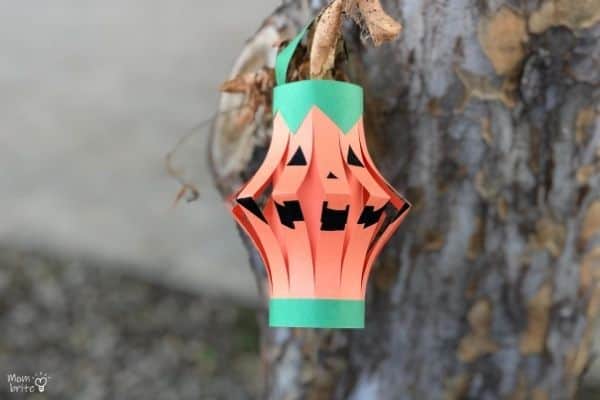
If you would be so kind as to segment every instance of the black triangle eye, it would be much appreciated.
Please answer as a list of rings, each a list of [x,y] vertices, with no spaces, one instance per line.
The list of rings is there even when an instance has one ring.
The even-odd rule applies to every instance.
[[[307,165],[307,163],[304,155],[301,148],[299,146],[296,152],[295,152],[293,156],[290,160],[287,165],[290,166],[303,166]]]
[[[252,197],[247,197],[243,198],[237,198],[237,202],[257,217],[260,218],[263,222],[267,223],[267,221],[259,207]]]
[[[358,158],[351,147],[349,147],[347,159],[348,164],[351,165],[360,167],[364,167],[364,166]]]
[[[331,172],[330,171],[327,177],[327,179],[338,179],[338,177],[334,174]]]

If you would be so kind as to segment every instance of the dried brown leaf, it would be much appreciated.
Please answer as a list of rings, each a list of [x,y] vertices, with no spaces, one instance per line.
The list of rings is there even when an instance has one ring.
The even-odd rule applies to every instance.
[[[241,74],[223,83],[220,88],[221,92],[244,94],[245,96],[244,103],[237,116],[236,125],[241,128],[253,121],[259,108],[264,107],[267,111],[270,107],[270,101],[271,91],[274,86],[274,77],[273,70],[269,68],[264,68],[259,71]]]
[[[384,43],[395,39],[400,33],[402,29],[402,25],[385,12],[379,0],[356,0],[356,3],[360,12],[366,23],[368,31],[375,46],[379,46]]]
[[[271,90],[274,86],[274,74],[272,69],[266,67],[258,71],[241,74],[221,84],[220,91],[230,93],[248,93],[252,91],[256,91],[265,93]]]
[[[219,89],[223,92],[228,93],[246,93],[251,90],[253,84],[254,78],[255,73],[250,73],[235,77],[229,80],[222,83]]]
[[[312,79],[317,79],[322,78],[333,69],[337,46],[341,33],[342,14],[344,10],[345,0],[335,0],[329,4],[318,19],[315,25],[310,57],[310,75]]]

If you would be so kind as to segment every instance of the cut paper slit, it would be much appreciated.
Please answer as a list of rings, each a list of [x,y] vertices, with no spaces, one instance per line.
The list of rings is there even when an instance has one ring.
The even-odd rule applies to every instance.
[[[352,148],[353,147],[349,147],[348,152],[348,164],[351,165],[360,167],[364,167],[364,166],[360,160],[358,158]]]

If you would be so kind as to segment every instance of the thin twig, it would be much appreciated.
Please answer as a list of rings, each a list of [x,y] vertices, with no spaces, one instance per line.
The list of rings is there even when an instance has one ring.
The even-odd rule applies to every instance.
[[[167,153],[165,157],[165,168],[168,174],[178,182],[181,186],[173,203],[174,208],[184,195],[189,192],[190,196],[188,197],[187,202],[192,202],[197,200],[200,196],[200,192],[196,185],[187,181],[183,176],[183,171],[177,168],[173,164],[173,157],[183,145],[187,143],[189,139],[199,133],[204,129],[211,127],[215,119],[220,116],[245,108],[248,105],[245,104],[228,110],[217,112],[210,117],[202,121],[195,126],[189,129],[176,143],[172,150]]]

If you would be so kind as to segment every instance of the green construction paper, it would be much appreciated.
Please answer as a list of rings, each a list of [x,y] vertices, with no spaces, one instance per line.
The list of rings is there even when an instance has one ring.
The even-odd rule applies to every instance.
[[[312,23],[312,21],[304,27],[298,34],[295,38],[291,40],[289,44],[277,55],[275,67],[275,71],[276,81],[277,85],[285,84],[289,64],[295,52],[298,45],[306,33],[307,30]]]
[[[357,329],[364,328],[365,306],[364,301],[360,300],[290,298],[271,298],[269,306],[269,326],[274,327],[322,328],[350,328]]]
[[[273,104],[273,111],[275,115],[279,111],[292,133],[296,133],[310,110],[314,105],[322,111],[346,134],[356,123],[363,113],[363,91],[360,86],[345,82],[330,80],[303,80],[274,87]]]

